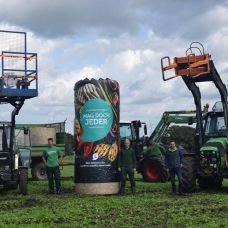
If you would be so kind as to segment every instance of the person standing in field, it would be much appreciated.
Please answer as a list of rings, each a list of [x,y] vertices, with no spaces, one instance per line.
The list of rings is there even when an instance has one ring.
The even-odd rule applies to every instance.
[[[176,194],[176,190],[175,177],[176,175],[178,178],[179,185],[178,187],[178,191],[180,195],[183,195],[182,188],[183,183],[182,180],[181,168],[182,164],[183,155],[181,151],[182,150],[177,149],[175,141],[171,140],[170,143],[169,148],[166,153],[165,160],[166,166],[168,167],[170,175],[170,179],[172,188],[172,194]]]
[[[135,152],[130,146],[130,141],[129,139],[125,139],[124,142],[124,149],[121,149],[118,158],[118,171],[121,172],[121,184],[120,191],[119,193],[123,194],[125,190],[126,181],[127,175],[128,175],[131,185],[131,189],[132,193],[135,193],[136,191],[136,186],[134,177],[134,173],[136,170],[136,161]]]
[[[45,165],[46,165],[46,169],[48,180],[49,193],[52,194],[54,194],[55,193],[54,188],[54,180],[55,182],[56,194],[60,194],[61,192],[61,187],[60,172],[59,165],[61,165],[64,157],[63,158],[63,153],[61,152],[59,148],[55,147],[53,143],[53,138],[48,138],[48,147],[44,150],[42,158]]]

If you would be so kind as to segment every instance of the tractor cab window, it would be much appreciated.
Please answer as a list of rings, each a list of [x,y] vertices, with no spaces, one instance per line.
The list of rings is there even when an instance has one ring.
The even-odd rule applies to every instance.
[[[0,151],[7,151],[9,147],[10,139],[10,130],[9,128],[5,128],[3,131],[3,128],[0,128]]]
[[[120,137],[121,139],[126,138],[130,138],[128,139],[133,140],[135,138],[134,134],[132,130],[131,124],[127,124],[125,125],[121,125],[120,128]]]
[[[30,138],[29,131],[26,135],[24,129],[15,129],[15,139],[16,145],[29,146],[30,146]]]
[[[209,116],[207,120],[206,125],[205,132],[206,136],[221,136],[226,135],[226,128],[224,120],[224,118],[222,115],[221,117],[217,116]]]
[[[20,157],[22,166],[30,168],[28,167],[30,167],[31,159],[31,150],[28,148],[21,148],[17,149],[19,150]]]
[[[10,128],[6,126],[0,126],[0,171],[2,171],[9,170],[10,166],[9,165],[10,162],[9,151]]]

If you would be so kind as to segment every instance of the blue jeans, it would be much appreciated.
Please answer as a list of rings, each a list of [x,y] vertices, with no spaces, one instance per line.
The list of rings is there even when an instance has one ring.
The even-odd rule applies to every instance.
[[[176,191],[175,176],[179,177],[178,178],[179,185],[178,188],[178,192],[181,193],[182,193],[182,187],[183,183],[182,178],[181,169],[180,167],[177,167],[173,168],[169,168],[170,178],[171,183],[172,187],[172,192],[175,193],[176,193]]]

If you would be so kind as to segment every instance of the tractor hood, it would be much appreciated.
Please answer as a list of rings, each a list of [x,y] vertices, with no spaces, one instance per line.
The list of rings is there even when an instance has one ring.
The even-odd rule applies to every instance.
[[[224,151],[226,151],[228,147],[228,139],[225,137],[221,137],[217,138],[212,138],[207,141],[200,149],[200,152],[209,151],[216,151],[216,152],[218,151],[218,147],[222,147]]]

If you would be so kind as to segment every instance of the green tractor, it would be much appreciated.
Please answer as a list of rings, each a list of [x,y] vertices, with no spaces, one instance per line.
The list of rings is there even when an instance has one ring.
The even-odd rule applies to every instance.
[[[0,122],[0,133],[2,142],[0,146],[0,183],[3,187],[4,190],[17,189],[18,185],[21,194],[26,195],[28,191],[28,186],[27,188],[28,180],[28,169],[30,165],[31,157],[31,149],[29,143],[29,133],[27,129],[19,130],[14,128],[13,122]]]
[[[196,189],[196,180],[198,180],[199,187],[202,189],[212,188],[217,189],[222,186],[223,178],[228,178],[228,169],[225,164],[225,155],[228,149],[228,113],[227,90],[219,75],[209,54],[205,54],[203,46],[198,42],[193,42],[187,50],[186,53],[186,57],[175,57],[173,63],[170,63],[170,57],[165,57],[161,59],[161,63],[163,78],[164,81],[181,76],[188,89],[190,90],[193,96],[196,107],[196,125],[194,150],[184,155],[182,171],[184,185],[183,187],[186,192],[194,192]],[[213,82],[220,93],[221,101],[216,103],[210,112],[208,110],[208,106],[205,106],[203,111],[201,105],[201,95],[199,87],[195,84],[202,82]],[[176,72],[172,77],[167,77],[164,71],[172,69]],[[200,53],[197,56],[194,52],[194,50]]]
[[[24,104],[25,100],[38,96],[38,78],[37,55],[36,53],[27,52],[27,37],[25,32],[7,31],[0,30],[1,44],[0,52],[1,54],[1,59],[0,94],[0,104],[8,104],[13,106],[14,108],[11,114],[11,122],[0,122],[0,184],[5,189],[17,188],[19,186],[21,194],[27,194],[28,170],[30,164],[31,154],[28,131],[26,129],[17,131],[15,128],[15,118]]]
[[[137,171],[142,174],[143,180],[149,182],[167,182],[169,174],[165,165],[165,154],[166,148],[161,141],[163,136],[165,135],[170,124],[186,124],[190,125],[196,122],[195,111],[189,110],[184,110],[182,111],[170,111],[164,112],[161,119],[156,127],[150,136],[151,137],[146,137],[147,133],[147,129],[146,124],[138,120],[130,122],[120,122],[120,137],[122,142],[124,138],[129,138],[131,141],[136,153],[137,167]],[[140,131],[143,136],[140,138]]]

